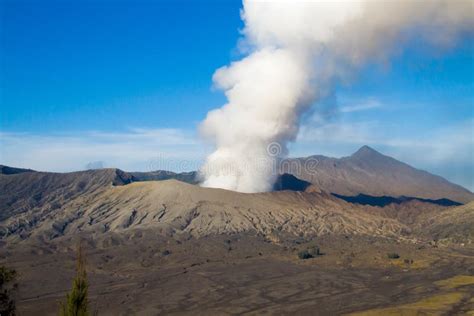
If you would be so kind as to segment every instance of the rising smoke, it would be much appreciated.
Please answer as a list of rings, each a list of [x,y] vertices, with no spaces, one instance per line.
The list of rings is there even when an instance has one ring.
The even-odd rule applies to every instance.
[[[372,62],[388,62],[392,56],[401,52],[407,42],[415,40],[433,49],[445,49],[453,46],[462,34],[474,30],[473,0],[426,0],[318,1],[278,0],[268,1],[244,0],[241,16],[246,25],[243,31],[245,45],[250,52],[246,57],[216,71],[213,78],[216,86],[225,91],[228,103],[221,108],[209,112],[201,127],[201,133],[217,147],[207,159],[201,171],[203,186],[222,188],[244,192],[258,192],[270,190],[276,176],[275,163],[287,153],[286,145],[297,137],[300,116],[321,98],[330,93],[334,84],[354,76],[363,65]]]

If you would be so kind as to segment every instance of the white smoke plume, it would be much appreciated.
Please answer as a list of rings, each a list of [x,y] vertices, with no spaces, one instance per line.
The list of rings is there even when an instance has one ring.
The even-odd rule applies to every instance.
[[[388,62],[393,55],[400,53],[407,42],[415,40],[425,44],[432,49],[449,48],[465,33],[470,33],[474,28],[474,0],[385,0],[322,1],[274,0],[270,1],[244,0],[241,14],[245,24],[244,41],[251,51],[246,57],[216,71],[213,78],[216,86],[224,90],[228,101],[222,108],[210,111],[200,127],[202,134],[216,145],[216,149],[207,159],[201,171],[203,186],[222,188],[244,192],[259,192],[271,189],[276,176],[273,164],[287,153],[286,145],[297,137],[300,116],[323,96],[331,92],[333,84],[354,77],[360,67],[369,62]]]

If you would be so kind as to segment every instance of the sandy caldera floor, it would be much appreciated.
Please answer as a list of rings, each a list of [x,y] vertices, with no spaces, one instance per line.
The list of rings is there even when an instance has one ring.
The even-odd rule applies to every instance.
[[[120,235],[112,233],[100,238],[86,236],[83,242],[87,260],[91,309],[101,315],[260,315],[264,314],[323,315],[337,315],[355,313],[363,315],[474,315],[474,248],[468,246],[458,247],[437,246],[429,243],[414,243],[368,237],[341,236],[337,237],[321,237],[310,240],[288,239],[284,242],[246,234],[213,236],[196,239],[188,235],[164,237],[145,230]],[[20,315],[57,315],[59,303],[70,286],[74,276],[76,239],[59,239],[49,242],[30,241],[13,244],[3,244],[0,251],[0,263],[16,268],[20,275],[17,307]],[[312,259],[302,260],[297,257],[298,251],[318,245],[323,255]],[[398,253],[400,259],[389,259],[387,253]]]

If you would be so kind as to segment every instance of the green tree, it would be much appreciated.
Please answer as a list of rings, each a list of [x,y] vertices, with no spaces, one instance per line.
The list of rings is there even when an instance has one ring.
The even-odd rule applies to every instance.
[[[60,316],[89,316],[90,314],[88,308],[88,286],[86,270],[85,265],[85,260],[83,254],[83,249],[80,243],[78,246],[77,254],[76,275],[73,281],[72,288],[70,292],[66,296],[66,302],[61,304],[60,312]]]
[[[14,297],[18,286],[15,282],[17,275],[16,270],[8,268],[4,266],[0,266],[0,315],[4,316],[12,316],[16,314],[16,309]]]

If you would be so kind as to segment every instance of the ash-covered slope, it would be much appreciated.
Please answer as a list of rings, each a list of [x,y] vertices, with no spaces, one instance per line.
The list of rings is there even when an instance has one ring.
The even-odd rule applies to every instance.
[[[2,237],[11,240],[24,240],[34,236],[43,241],[67,235],[71,236],[83,232],[90,234],[118,233],[130,230],[151,229],[167,234],[184,232],[198,237],[214,234],[230,234],[240,232],[248,232],[265,235],[288,234],[295,236],[309,236],[325,234],[356,234],[396,236],[409,229],[395,220],[371,214],[367,214],[362,207],[352,205],[323,192],[310,193],[286,191],[252,194],[245,194],[226,190],[203,188],[176,180],[133,182],[133,176],[118,169],[102,169],[70,173],[54,173],[34,172],[0,176],[0,226]]]
[[[168,180],[173,179],[192,184],[196,184],[199,183],[197,171],[176,173],[171,171],[157,170],[158,171],[140,172],[127,172],[131,177],[133,182],[146,181],[157,181]]]
[[[228,234],[247,232],[274,238],[285,236],[319,236],[325,234],[339,235],[344,234],[399,237],[406,235],[419,236],[436,236],[438,228],[449,222],[449,218],[439,222],[426,234],[418,229],[426,216],[435,215],[448,208],[423,201],[402,201],[388,205],[383,208],[348,203],[313,185],[289,175],[281,176],[277,188],[284,191],[248,194],[218,189],[204,188],[176,180],[154,181],[138,181],[135,175],[116,169],[102,169],[68,173],[25,172],[0,176],[0,238],[13,241],[30,240],[45,240],[85,233],[91,236],[148,229],[165,234],[185,233],[199,237],[216,234]],[[462,228],[474,218],[472,212],[463,212],[463,223],[454,222]]]
[[[93,193],[98,191],[103,190],[112,185],[120,185],[132,182],[130,176],[122,171],[117,169],[101,169],[67,173],[33,172],[23,172],[12,174],[0,174],[0,221],[9,217],[27,212],[33,212],[38,209],[40,209],[45,212],[54,210],[59,208],[64,204],[79,196]]]
[[[364,146],[351,156],[338,159],[321,156],[313,156],[305,158],[288,159],[288,163],[284,164],[282,172],[290,173],[298,178],[312,183],[326,191],[345,196],[355,196],[361,194],[373,196],[390,196],[394,197],[405,196],[437,200],[445,198],[462,203],[466,203],[474,200],[474,194],[468,190],[458,185],[452,183],[443,178],[415,168],[388,156],[382,154],[367,146]],[[312,159],[313,163],[306,164],[307,159]],[[309,164],[311,168],[305,167]]]
[[[3,174],[8,175],[21,173],[28,172],[35,172],[34,170],[28,169],[11,167],[3,165],[0,165],[0,174]]]
[[[419,220],[418,227],[419,232],[430,236],[438,240],[450,242],[461,242],[470,243],[474,242],[474,202],[470,202],[470,203],[453,208],[446,209],[436,213],[437,214],[426,214]]]
[[[10,232],[7,238],[20,240],[35,237],[44,240],[84,232],[90,234],[118,233],[136,229],[152,229],[168,235],[183,232],[199,237],[215,234],[229,234],[241,232],[248,232],[270,236],[274,234],[287,234],[295,236],[312,236],[324,234],[357,234],[389,236],[398,236],[408,229],[397,221],[372,214],[367,214],[363,208],[356,207],[325,193],[308,193],[287,191],[255,194],[246,194],[225,190],[204,188],[175,180],[138,182],[122,186],[109,186],[104,190],[82,194],[52,211],[45,212],[39,207],[36,212],[28,212],[1,222],[2,226]],[[24,221],[34,223],[28,227],[15,227],[16,219],[21,217]]]

